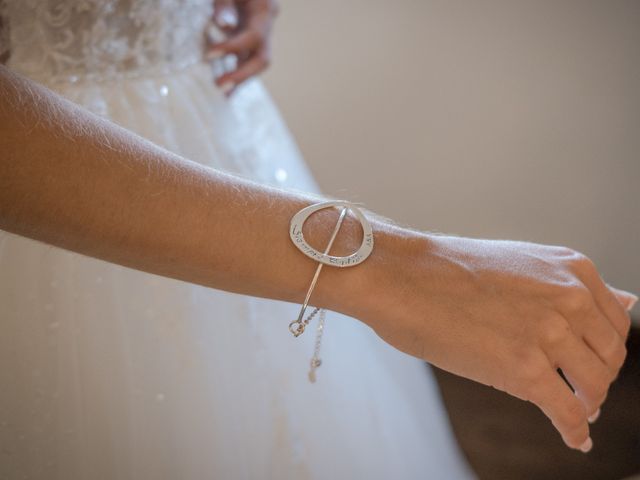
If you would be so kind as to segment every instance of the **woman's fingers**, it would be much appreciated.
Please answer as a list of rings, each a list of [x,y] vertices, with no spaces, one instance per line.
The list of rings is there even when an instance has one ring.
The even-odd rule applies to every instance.
[[[555,367],[560,367],[564,375],[574,388],[576,395],[584,404],[588,415],[593,416],[604,400],[610,384],[617,376],[627,354],[624,339],[609,317],[605,316],[596,301],[593,291],[582,284],[577,284],[569,289],[557,304],[558,311],[565,319],[552,318],[546,325],[546,334],[541,339],[541,345]],[[619,318],[620,310],[613,313]],[[627,316],[623,309],[622,315]]]
[[[583,329],[582,338],[585,342],[601,360],[607,367],[614,380],[625,360],[627,352],[625,343],[618,333],[609,323],[608,321],[598,314],[592,314],[592,316],[585,317],[585,328]]]
[[[597,304],[591,290],[584,286],[580,286],[567,293],[564,299],[558,302],[557,307],[570,326],[576,336],[582,340],[608,368],[613,379],[617,376],[626,356],[626,350],[624,339],[609,318],[605,316]]]
[[[592,290],[595,301],[599,308],[608,318],[619,333],[622,339],[626,340],[631,326],[631,319],[626,309],[602,280],[600,276],[596,274],[596,276],[591,285],[587,285]]]
[[[527,396],[529,400],[538,406],[551,421],[562,437],[565,444],[572,448],[579,449],[585,452],[590,450],[592,444],[589,434],[589,428],[587,411],[582,401],[576,397],[569,387],[549,363],[540,373],[530,385]]]
[[[207,58],[215,58],[229,54],[240,55],[257,50],[262,45],[262,39],[258,31],[254,29],[246,29],[231,37],[226,40],[216,44],[210,48],[207,54]]]
[[[269,64],[269,56],[262,52],[258,52],[248,60],[241,63],[237,69],[222,75],[215,82],[224,90],[227,95],[231,95],[237,86],[246,80],[256,75],[267,68]]]
[[[601,409],[599,407],[598,410],[588,418],[588,422],[591,424],[595,423],[599,417],[601,413]]]
[[[270,63],[270,52],[268,46],[262,40],[256,30],[248,30],[240,34],[217,46],[216,48],[222,48],[226,55],[229,53],[237,55],[238,60],[236,68],[218,77],[215,82],[219,86],[229,95],[233,92],[238,85],[250,78],[257,75],[266,69]]]
[[[574,271],[583,283],[589,290],[596,304],[601,311],[608,319],[623,339],[626,339],[630,328],[630,318],[626,310],[610,289],[606,285],[599,274],[597,269],[593,262],[583,254],[576,252],[576,255],[570,260]]]
[[[628,311],[630,311],[638,301],[638,296],[632,293],[614,287],[608,284],[605,285],[610,289],[617,299],[624,307]]]
[[[554,368],[560,368],[574,389],[577,396],[583,402],[588,416],[593,415],[601,405],[606,395],[610,384],[614,377],[608,367],[582,340],[572,332],[568,332],[561,341],[557,341],[552,345],[545,345],[547,355]]]
[[[269,66],[270,60],[270,43],[269,39],[273,20],[278,11],[277,4],[272,0],[246,0],[242,2],[231,2],[227,0],[218,0],[220,14],[225,22],[223,13],[227,7],[234,6],[238,25],[225,33],[232,33],[219,41],[213,41],[205,54],[206,60],[212,60],[223,57],[235,58],[235,66],[217,78],[215,83],[223,89],[227,96],[231,94],[237,86],[251,77],[259,74]],[[214,14],[217,23],[221,20]]]

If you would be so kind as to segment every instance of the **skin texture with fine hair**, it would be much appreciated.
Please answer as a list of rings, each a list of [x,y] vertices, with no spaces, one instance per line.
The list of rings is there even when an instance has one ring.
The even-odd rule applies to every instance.
[[[289,220],[301,208],[325,199],[319,196],[267,186],[186,160],[86,111],[0,65],[0,229],[136,269],[228,291],[301,303],[317,264],[297,250],[288,237]],[[312,305],[332,309],[363,321],[392,346],[456,374],[484,383],[537,405],[549,417],[568,446],[586,451],[592,447],[587,418],[596,414],[627,355],[624,344],[630,327],[629,309],[635,296],[605,284],[590,258],[570,248],[515,241],[475,239],[428,233],[400,226],[367,211],[375,239],[374,251],[364,263],[350,269],[325,268],[312,297]],[[323,209],[305,223],[305,236],[317,250],[327,243],[339,211]],[[350,254],[360,245],[362,232],[357,219],[348,215],[331,252],[335,255]],[[571,385],[567,385],[556,371],[559,367]]]

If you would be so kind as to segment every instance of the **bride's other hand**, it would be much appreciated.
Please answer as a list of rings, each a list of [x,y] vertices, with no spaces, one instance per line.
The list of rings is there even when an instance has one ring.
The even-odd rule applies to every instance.
[[[234,55],[237,59],[236,68],[216,78],[215,83],[224,91],[227,96],[231,95],[238,85],[250,78],[261,73],[269,66],[271,59],[271,50],[270,35],[273,22],[278,12],[277,0],[214,0],[214,23],[227,34],[227,38],[221,41],[210,41],[205,57],[210,60],[228,55]]]
[[[625,309],[630,309],[638,298],[630,293],[610,287],[604,283],[592,261],[584,255],[569,248],[514,241],[474,239],[440,235],[426,235],[418,240],[405,242],[404,253],[387,255],[373,281],[366,283],[368,303],[353,313],[372,327],[379,336],[393,346],[453,373],[475,380],[536,404],[551,420],[568,446],[586,451],[591,448],[588,419],[594,420],[612,382],[617,376],[626,356],[625,342],[630,328],[630,318]],[[560,369],[575,391],[562,378],[556,369]]]

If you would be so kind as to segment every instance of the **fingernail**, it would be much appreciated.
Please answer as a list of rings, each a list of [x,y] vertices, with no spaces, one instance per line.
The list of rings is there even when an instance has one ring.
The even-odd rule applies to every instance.
[[[627,310],[631,310],[637,302],[639,298],[635,295],[630,293],[629,295],[631,298],[631,299],[627,307]]]
[[[588,417],[588,422],[592,424],[593,423],[599,418],[601,411],[599,407],[594,414],[592,416]]]
[[[224,51],[220,50],[213,49],[206,53],[205,58],[210,61],[210,60],[214,60],[220,58],[224,55]]]
[[[223,28],[236,28],[238,21],[237,13],[236,15],[235,9],[227,8],[222,8],[216,17],[218,25]]]
[[[589,452],[592,448],[593,447],[593,443],[591,437],[588,437],[586,441],[579,447],[580,450],[585,453]]]
[[[226,82],[220,85],[220,88],[225,95],[228,95],[234,87],[234,86],[233,82],[229,81]]]

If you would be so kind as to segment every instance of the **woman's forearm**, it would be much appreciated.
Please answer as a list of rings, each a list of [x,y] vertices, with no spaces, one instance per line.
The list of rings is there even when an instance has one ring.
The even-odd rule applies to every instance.
[[[184,159],[78,107],[50,91],[0,66],[0,228],[24,236],[87,255],[148,272],[234,292],[301,303],[317,264],[296,249],[288,237],[289,220],[296,211],[323,198],[312,194],[283,190],[224,173]],[[312,298],[311,304],[348,312],[350,303],[357,304],[360,300],[354,296],[366,294],[369,278],[382,258],[386,243],[395,242],[398,229],[383,221],[372,219],[377,244],[374,253],[364,264],[346,269],[325,268]],[[320,250],[326,243],[338,217],[338,210],[324,210],[311,217],[305,226],[305,235],[310,243]],[[332,254],[347,254],[356,250],[361,240],[361,228],[351,215],[345,221],[332,250]]]
[[[301,208],[321,199],[314,195],[278,189],[226,174],[179,157],[77,107],[45,89],[0,68],[0,228],[81,253],[134,268],[229,291],[301,303],[317,264],[289,242],[288,230],[290,217]],[[392,346],[452,372],[492,386],[534,403],[550,418],[567,445],[587,451],[591,448],[588,418],[596,414],[626,357],[625,342],[631,324],[627,310],[638,297],[605,285],[591,259],[572,249],[531,243],[432,235],[397,226],[370,214],[375,236],[374,251],[365,262],[349,269],[325,268],[310,304],[335,310],[361,319]],[[331,235],[338,212],[326,210],[312,216],[304,231],[311,244],[320,250]],[[349,217],[331,252],[339,255],[356,251],[362,233],[356,219]],[[556,374],[559,367],[576,393]]]

